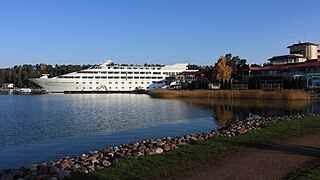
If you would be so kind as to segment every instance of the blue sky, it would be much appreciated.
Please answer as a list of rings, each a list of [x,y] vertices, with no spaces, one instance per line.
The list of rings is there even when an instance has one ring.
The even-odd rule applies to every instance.
[[[287,46],[300,40],[306,40],[320,44],[319,0],[220,0],[99,0],[0,0],[0,67],[9,67],[15,65],[44,63],[53,64],[100,64],[105,58],[110,59],[117,63],[138,64],[150,63],[169,64],[184,62],[205,65],[214,64],[219,56],[229,53],[247,59],[249,63],[263,63],[270,57],[288,53]]]

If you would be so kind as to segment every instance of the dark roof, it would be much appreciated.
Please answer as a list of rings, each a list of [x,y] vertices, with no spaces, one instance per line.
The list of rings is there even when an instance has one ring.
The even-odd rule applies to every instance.
[[[267,59],[270,61],[271,60],[279,60],[288,58],[303,57],[303,55],[293,54],[291,54],[289,55],[275,56],[271,58]]]
[[[269,65],[261,67],[250,67],[249,70],[254,71],[272,70],[280,70],[284,68],[296,68],[311,67],[315,67],[320,66],[320,61],[309,61],[307,62],[291,64],[277,64]]]
[[[312,61],[314,62],[310,62],[300,63],[295,65],[289,66],[291,65],[287,66],[290,68],[294,68],[309,67],[313,67],[320,66],[320,61]]]
[[[289,48],[302,45],[312,45],[319,46],[319,44],[308,42],[304,42],[306,43],[300,43],[294,44],[290,46],[286,47]]]
[[[202,74],[202,71],[197,71],[193,72],[182,72],[183,75],[198,75]]]

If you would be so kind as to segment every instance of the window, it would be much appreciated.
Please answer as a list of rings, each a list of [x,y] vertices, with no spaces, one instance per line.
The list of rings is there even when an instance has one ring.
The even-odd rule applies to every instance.
[[[126,79],[126,77],[121,77],[121,79]]]
[[[128,72],[128,74],[133,74],[133,72]]]
[[[115,82],[115,84],[118,84],[118,82]]]
[[[121,74],[126,74],[126,72],[121,72]]]
[[[96,89],[99,89],[97,86]]]
[[[99,84],[99,82],[96,82],[96,84]]]
[[[139,77],[134,77],[134,79],[139,79]]]
[[[144,82],[141,82],[141,84],[144,84]]]
[[[132,84],[132,82],[129,82],[129,84]]]
[[[113,79],[112,75],[111,77],[110,75],[109,79]]]
[[[126,84],[123,82],[121,82],[121,84]]]
[[[139,74],[139,72],[134,72],[134,74]]]
[[[153,72],[153,74],[161,74],[161,72]]]
[[[113,78],[115,79],[119,79],[119,77],[117,76],[115,77]]]
[[[77,86],[76,89],[79,89]]]
[[[145,74],[145,72],[140,72],[140,74]]]
[[[114,72],[114,74],[119,74],[119,72]]]
[[[85,89],[85,87],[82,88]]]
[[[106,76],[102,76],[101,79],[107,79],[107,77]]]
[[[113,74],[113,72],[111,71],[109,72],[107,73],[109,74]]]
[[[131,89],[131,87],[128,88]]]
[[[138,84],[138,82],[135,82],[135,84]]]
[[[124,89],[124,87],[121,88]]]
[[[109,84],[112,84],[112,82],[109,82]]]
[[[150,84],[150,82],[147,82],[147,84]]]
[[[89,88],[92,89],[92,87]]]
[[[151,72],[146,72],[146,74],[151,74]]]
[[[82,84],[86,84],[86,82],[82,82]]]
[[[79,82],[76,82],[76,84],[79,84]]]
[[[94,78],[99,79],[100,79],[100,76],[97,76]]]
[[[92,82],[89,82],[89,84],[92,84]]]

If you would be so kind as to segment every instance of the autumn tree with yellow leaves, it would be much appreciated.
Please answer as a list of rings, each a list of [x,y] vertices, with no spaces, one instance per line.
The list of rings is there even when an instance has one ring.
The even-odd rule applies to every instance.
[[[222,81],[229,81],[231,78],[232,68],[228,65],[227,64],[226,58],[223,56],[222,55],[215,65],[214,68],[213,76],[215,81],[221,82]]]

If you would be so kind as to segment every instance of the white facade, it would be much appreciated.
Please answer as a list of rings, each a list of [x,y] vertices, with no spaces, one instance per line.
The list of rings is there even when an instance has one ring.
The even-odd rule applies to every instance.
[[[175,75],[187,70],[187,64],[177,64],[160,67],[161,66],[133,66],[111,65],[109,60],[103,64],[99,66],[92,68],[84,70],[63,75],[56,77],[50,78],[46,75],[40,78],[30,79],[32,81],[45,89],[49,92],[79,91],[120,91],[149,90],[153,90],[165,86],[165,78],[170,76]]]

